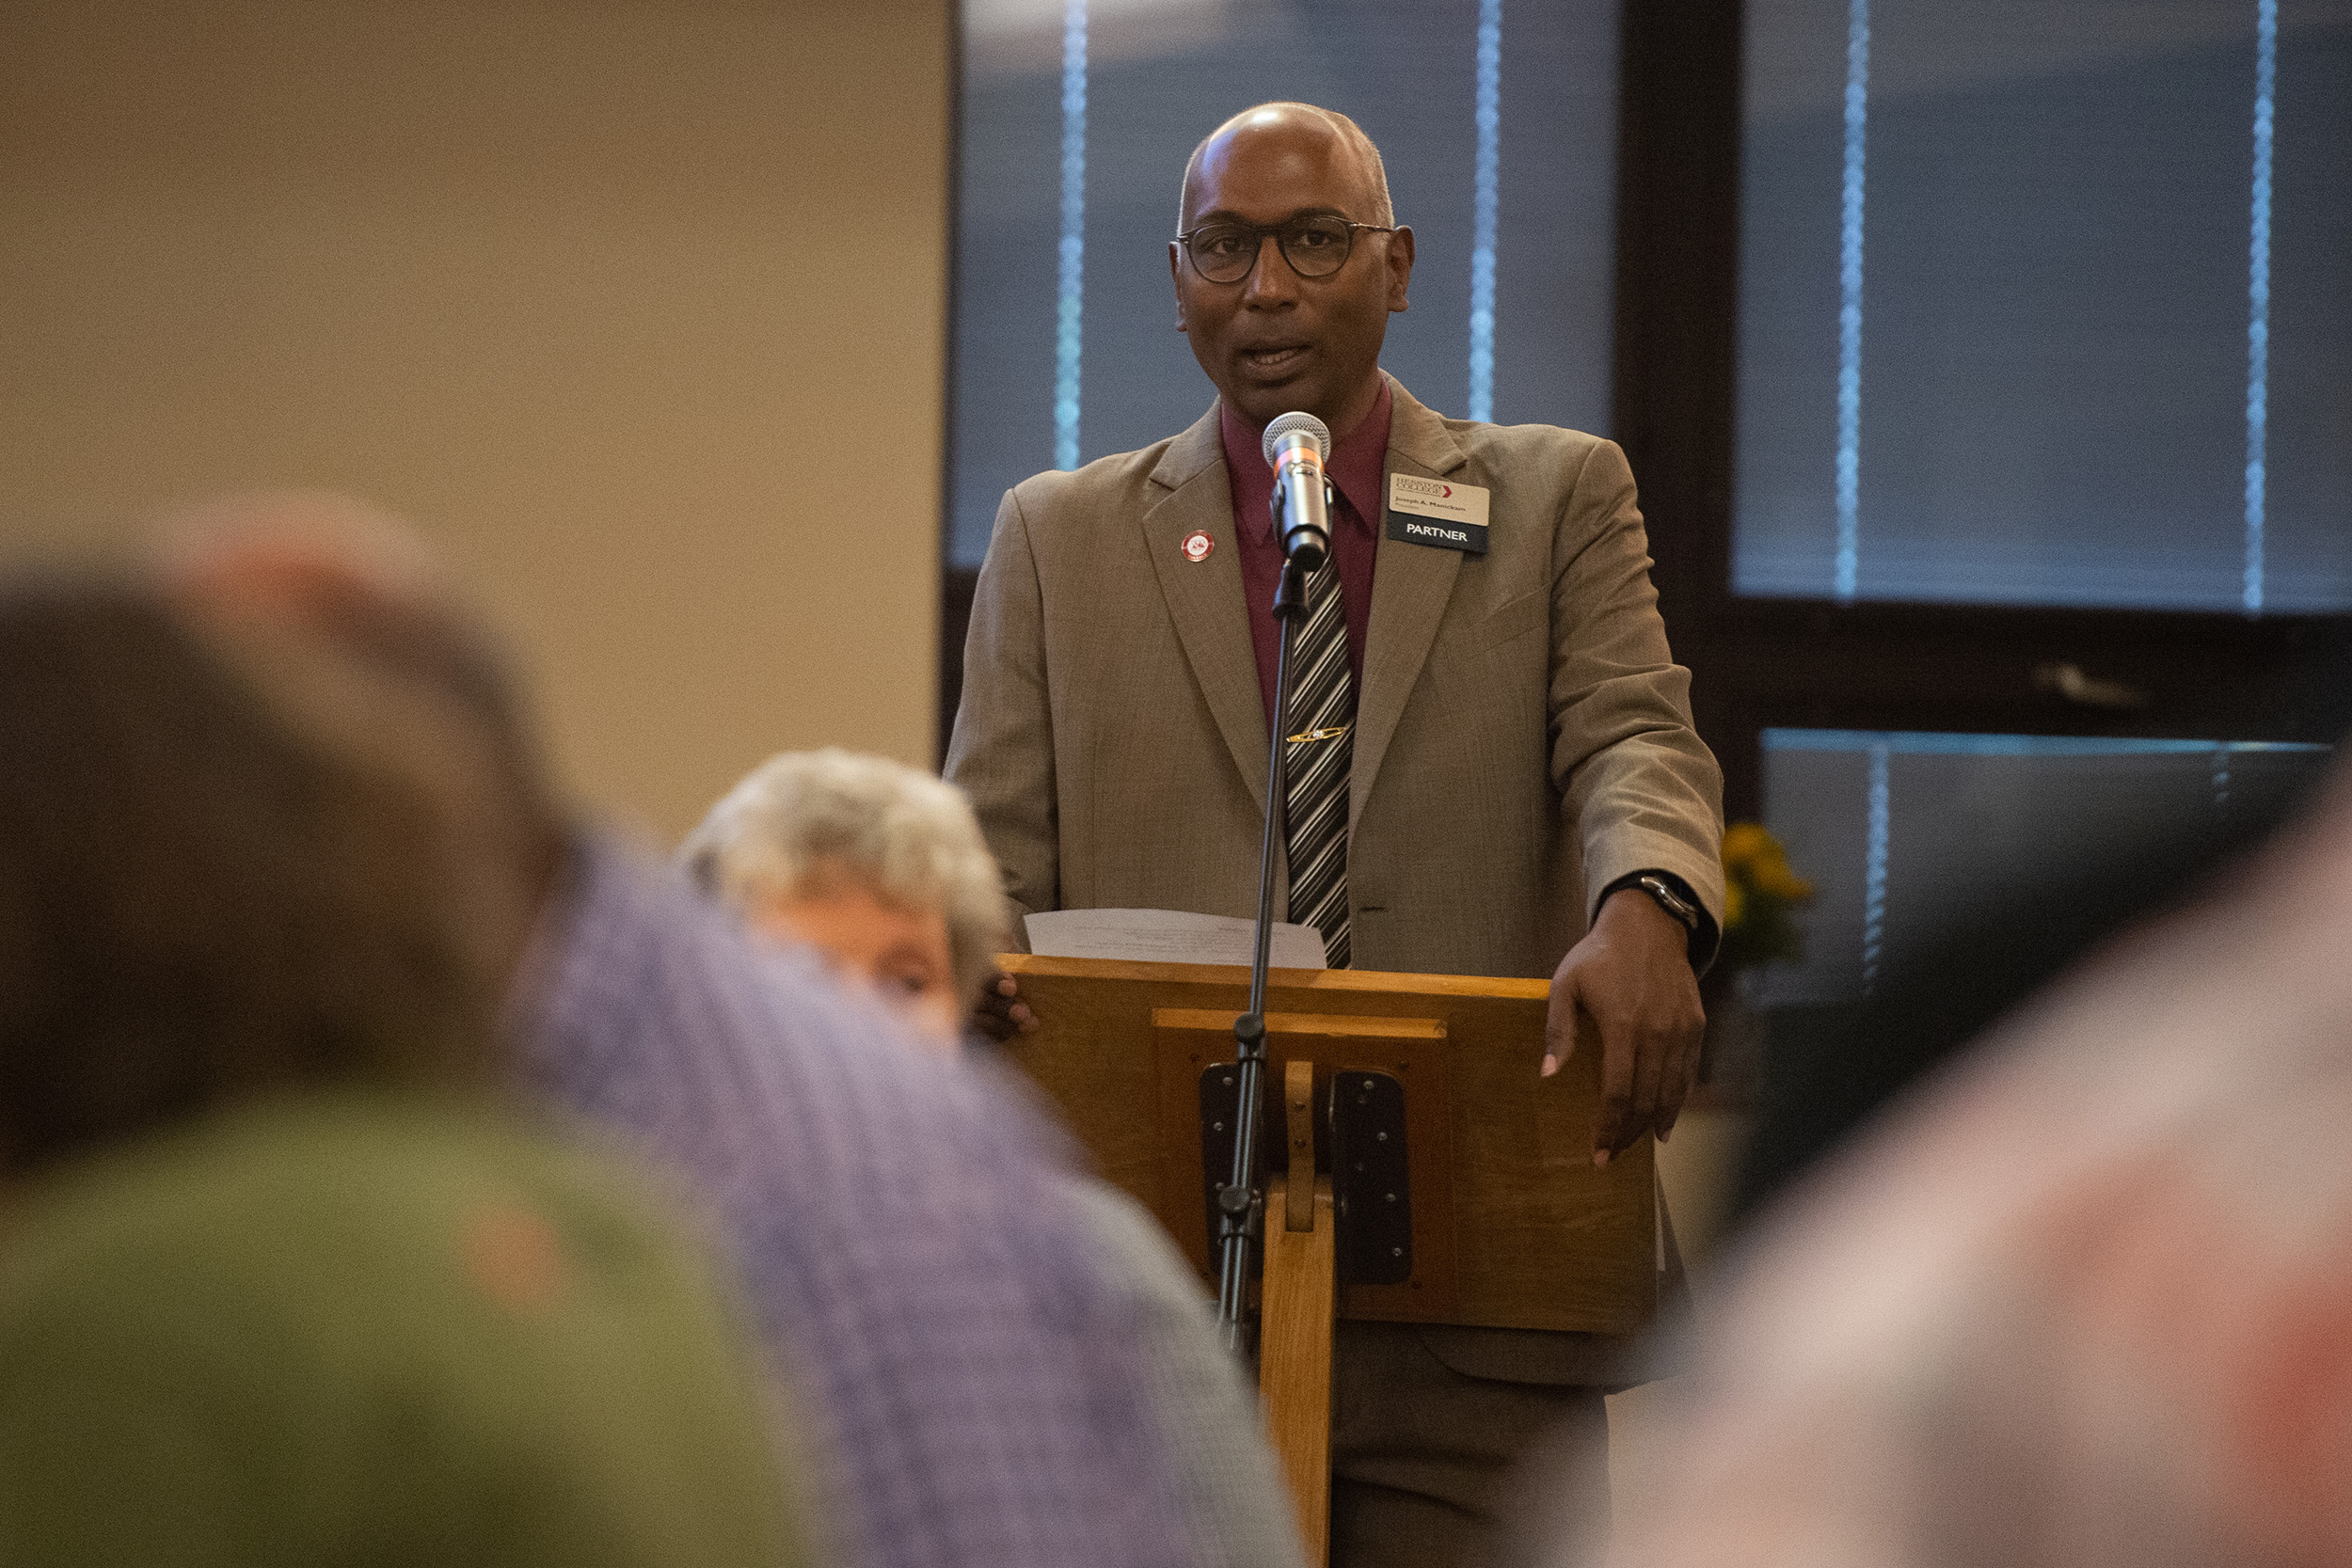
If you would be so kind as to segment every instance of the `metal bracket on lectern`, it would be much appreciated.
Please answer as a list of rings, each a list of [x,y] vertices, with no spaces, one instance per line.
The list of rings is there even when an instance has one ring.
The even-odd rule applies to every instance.
[[[1222,1222],[1221,1195],[1232,1166],[1238,1121],[1240,1068],[1236,1061],[1213,1062],[1202,1069],[1199,1082],[1200,1120],[1207,1233],[1214,1255]],[[1263,1144],[1258,1169],[1251,1174],[1249,1188],[1258,1200],[1248,1221],[1252,1236],[1256,1235],[1261,1217],[1253,1211],[1262,1203],[1264,1181]]]
[[[1395,1075],[1375,1069],[1339,1069],[1331,1074],[1327,1115],[1315,1131],[1328,1159],[1334,1187],[1338,1273],[1342,1284],[1395,1285],[1410,1280],[1414,1264],[1404,1084]],[[1218,1235],[1223,1173],[1231,1172],[1239,1101],[1239,1069],[1234,1062],[1216,1062],[1204,1067],[1199,1082],[1204,1211],[1209,1237]],[[1263,1192],[1263,1169],[1253,1176],[1252,1190]]]
[[[1405,1091],[1401,1080],[1382,1070],[1339,1069],[1331,1076],[1329,1134],[1337,1227],[1337,1269],[1342,1284],[1391,1286],[1411,1278],[1413,1259]]]

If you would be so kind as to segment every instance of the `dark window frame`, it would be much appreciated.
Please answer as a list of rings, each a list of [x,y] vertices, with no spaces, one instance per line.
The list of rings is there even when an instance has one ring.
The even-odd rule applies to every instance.
[[[2352,618],[1743,598],[1731,592],[1740,200],[1741,9],[1739,0],[1626,0],[1621,60],[1614,433],[1637,474],[1655,562],[1654,578],[1677,659],[1692,670],[1697,727],[1724,763],[1727,818],[1761,816],[1761,732],[1772,726],[1857,729],[2333,742],[2333,705],[2312,702],[2303,677],[2352,633]],[[2129,706],[2098,705],[2067,694],[2066,669],[2137,697]]]
[[[1640,483],[1662,610],[1677,659],[1692,671],[1695,721],[1724,767],[1726,818],[1761,816],[1761,735],[1768,726],[2333,742],[2335,705],[2313,702],[2302,676],[2352,638],[2352,617],[1986,607],[1742,598],[1730,591],[1739,245],[1741,7],[1738,0],[1623,0],[1613,422]],[[978,573],[949,561],[943,483],[937,754],[944,760],[961,689],[963,645]],[[2127,688],[2141,700],[2127,707],[2095,705],[2069,696],[2058,673],[2070,668],[2091,680]],[[944,464],[953,475],[952,420]]]

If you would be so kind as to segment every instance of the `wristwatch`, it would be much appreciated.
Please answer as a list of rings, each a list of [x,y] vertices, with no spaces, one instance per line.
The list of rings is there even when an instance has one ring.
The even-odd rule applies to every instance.
[[[1701,928],[1703,915],[1696,906],[1679,894],[1661,877],[1653,874],[1644,874],[1634,879],[1630,885],[1645,893],[1685,928],[1687,934],[1695,939]]]
[[[1619,878],[1603,892],[1602,901],[1619,892],[1636,889],[1678,923],[1686,932],[1687,955],[1695,973],[1703,974],[1713,960],[1718,945],[1718,934],[1713,921],[1680,879],[1664,872],[1638,872]]]

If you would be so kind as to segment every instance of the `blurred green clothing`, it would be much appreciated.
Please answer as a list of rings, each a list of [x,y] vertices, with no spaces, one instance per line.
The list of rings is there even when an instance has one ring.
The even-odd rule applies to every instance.
[[[480,1109],[411,1096],[303,1096],[242,1109],[44,1174],[0,1210],[0,1562],[15,1568],[70,1565],[540,1565],[567,1568],[703,1568],[805,1563],[774,1442],[770,1383],[705,1265],[608,1165]]]

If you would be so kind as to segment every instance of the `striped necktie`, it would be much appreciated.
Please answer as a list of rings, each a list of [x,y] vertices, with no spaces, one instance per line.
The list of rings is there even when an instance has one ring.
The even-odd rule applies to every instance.
[[[1349,788],[1355,707],[1343,602],[1335,567],[1328,560],[1307,579],[1307,617],[1295,634],[1285,750],[1287,774],[1285,837],[1289,869],[1289,919],[1315,927],[1323,935],[1329,968],[1347,968],[1350,961],[1349,908],[1346,881]]]

